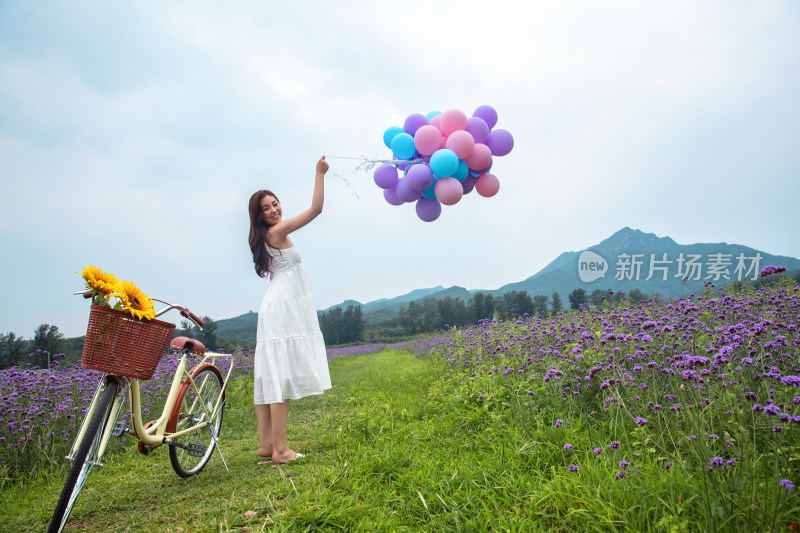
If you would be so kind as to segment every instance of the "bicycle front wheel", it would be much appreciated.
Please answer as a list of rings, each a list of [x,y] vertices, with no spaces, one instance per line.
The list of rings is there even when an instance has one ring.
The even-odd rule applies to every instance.
[[[112,409],[118,385],[116,381],[109,379],[105,385],[94,411],[93,415],[79,446],[72,460],[72,465],[63,488],[49,526],[48,533],[60,532],[65,525],[79,493],[92,469],[98,462],[99,447]]]
[[[168,431],[173,433],[185,430],[208,420],[210,424],[172,440],[169,449],[170,460],[174,470],[180,477],[187,478],[201,471],[209,461],[216,445],[222,422],[225,399],[222,376],[215,366],[205,366],[196,371],[192,377],[193,382],[185,383],[179,392],[176,401],[180,408],[174,412],[168,424]],[[217,413],[212,412],[219,397],[220,403]]]

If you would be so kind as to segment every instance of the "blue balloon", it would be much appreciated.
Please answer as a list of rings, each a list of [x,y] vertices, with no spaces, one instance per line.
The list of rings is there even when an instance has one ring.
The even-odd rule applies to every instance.
[[[436,181],[434,181],[431,185],[431,186],[426,189],[422,192],[422,196],[423,196],[430,199],[436,199],[435,192],[435,185]]]
[[[426,119],[430,122],[431,119],[436,116],[442,114],[442,112],[438,111],[432,111],[426,114],[425,115]]]
[[[430,162],[431,171],[438,177],[451,177],[457,172],[459,165],[459,160],[456,154],[451,150],[445,148],[437,150],[431,157]]]
[[[470,171],[467,164],[465,160],[459,160],[458,168],[456,172],[451,176],[455,178],[459,181],[463,183],[465,179],[469,176]]]
[[[390,148],[396,156],[402,159],[411,159],[414,155],[416,151],[413,137],[407,133],[399,133],[392,139]]]
[[[384,131],[383,137],[383,141],[386,146],[391,149],[391,143],[393,139],[396,135],[404,132],[403,128],[396,126],[391,126]]]

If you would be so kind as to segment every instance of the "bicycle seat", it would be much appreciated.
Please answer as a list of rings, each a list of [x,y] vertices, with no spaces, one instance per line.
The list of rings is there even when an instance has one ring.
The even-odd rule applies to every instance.
[[[193,354],[200,356],[204,355],[206,350],[205,346],[199,341],[184,336],[173,338],[170,344],[170,348],[177,350],[186,350]]]

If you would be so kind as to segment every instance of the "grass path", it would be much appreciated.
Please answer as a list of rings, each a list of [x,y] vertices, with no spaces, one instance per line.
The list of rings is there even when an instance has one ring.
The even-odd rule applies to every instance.
[[[257,435],[250,383],[239,383],[231,392],[223,428],[222,448],[231,471],[227,474],[217,454],[201,474],[183,481],[170,468],[166,447],[145,458],[132,450],[107,458],[106,466],[89,477],[72,514],[68,530],[109,531],[138,531],[147,527],[159,531],[291,531],[346,530],[351,531],[418,530],[450,512],[455,520],[463,511],[444,498],[451,490],[430,491],[445,481],[458,493],[459,466],[448,461],[447,447],[453,443],[453,421],[431,407],[429,391],[437,379],[429,364],[414,358],[409,352],[388,349],[379,353],[335,361],[331,366],[334,388],[323,395],[293,402],[290,412],[289,444],[309,456],[301,462],[279,467],[257,464]],[[39,531],[45,528],[64,479],[61,474],[35,480],[3,491],[0,528],[10,531]]]

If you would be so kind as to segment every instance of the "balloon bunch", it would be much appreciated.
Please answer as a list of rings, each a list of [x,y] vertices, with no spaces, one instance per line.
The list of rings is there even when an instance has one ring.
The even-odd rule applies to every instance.
[[[425,115],[416,113],[407,117],[402,128],[397,126],[388,127],[383,136],[384,144],[393,151],[393,160],[378,167],[374,173],[374,181],[382,189],[386,201],[394,206],[416,201],[416,212],[421,221],[432,222],[440,216],[443,204],[449,206],[455,204],[474,189],[483,197],[492,197],[499,191],[499,180],[490,171],[493,163],[492,158],[506,155],[512,150],[514,143],[512,135],[504,129],[493,129],[497,122],[497,112],[490,106],[484,105],[477,108],[471,117],[456,109],[441,112],[431,112]]]

